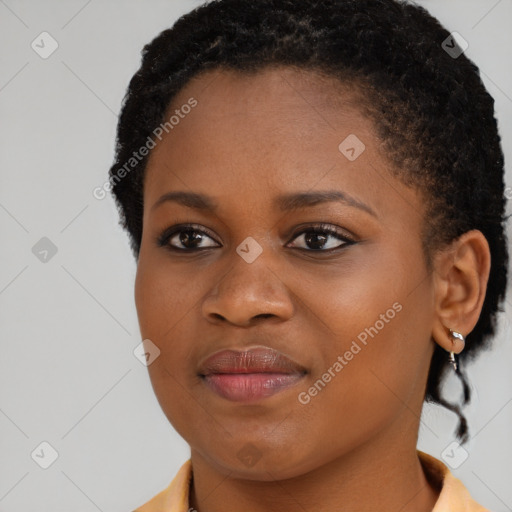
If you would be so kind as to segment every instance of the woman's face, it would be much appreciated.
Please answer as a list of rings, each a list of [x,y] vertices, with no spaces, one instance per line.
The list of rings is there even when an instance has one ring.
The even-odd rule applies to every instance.
[[[393,178],[371,122],[353,106],[353,95],[340,85],[311,73],[282,68],[247,76],[230,71],[208,71],[190,82],[173,101],[169,116],[175,115],[150,155],[145,178],[143,234],[134,295],[143,339],[151,340],[147,350],[161,353],[148,367],[154,391],[169,421],[190,445],[193,457],[233,476],[262,480],[297,476],[361,449],[378,454],[378,447],[415,444],[432,349],[431,330],[434,312],[432,276],[427,272],[420,239],[425,207],[420,194]],[[204,196],[204,201],[160,199],[171,191]],[[184,228],[158,242],[159,237],[177,224],[194,224],[192,232]],[[251,357],[236,357],[240,352],[257,348]],[[213,362],[207,358],[228,349]],[[322,223],[319,233],[311,230]]]

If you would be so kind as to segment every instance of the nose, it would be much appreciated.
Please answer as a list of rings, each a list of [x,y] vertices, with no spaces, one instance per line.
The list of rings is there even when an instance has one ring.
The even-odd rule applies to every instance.
[[[227,322],[239,326],[248,327],[264,319],[270,318],[277,322],[282,322],[292,317],[294,312],[294,306],[291,293],[284,283],[282,276],[278,276],[276,271],[269,267],[262,256],[252,263],[248,263],[235,254],[233,265],[216,283],[209,294],[205,298],[202,305],[202,313],[211,322]]]

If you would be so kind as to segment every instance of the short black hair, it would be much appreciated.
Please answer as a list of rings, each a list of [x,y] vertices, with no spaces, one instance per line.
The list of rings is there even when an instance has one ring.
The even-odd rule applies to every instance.
[[[109,179],[120,215],[120,224],[128,231],[133,254],[138,260],[142,234],[144,174],[148,157],[141,158],[120,178],[119,169],[129,161],[134,151],[144,146],[157,127],[166,121],[165,115],[171,101],[191,78],[206,70],[227,69],[245,73],[257,72],[269,66],[286,66],[319,72],[339,79],[342,84],[358,86],[361,110],[372,119],[394,173],[406,184],[425,192],[427,210],[423,236],[424,253],[429,270],[435,251],[471,229],[479,229],[490,245],[491,267],[483,308],[475,329],[467,336],[465,350],[458,356],[463,365],[489,344],[496,329],[497,315],[506,292],[508,253],[505,230],[504,159],[494,112],[494,101],[483,85],[478,68],[463,52],[458,40],[421,6],[401,0],[214,0],[202,5],[183,16],[142,49],[142,65],[131,80],[124,99],[118,123],[115,160],[109,172]],[[440,388],[448,366],[447,353],[436,344],[429,371],[425,400],[446,406],[460,417],[457,435],[464,443],[468,437],[467,423],[460,406],[442,397]],[[471,393],[465,376],[459,369],[458,373],[464,388],[463,405],[468,402]]]

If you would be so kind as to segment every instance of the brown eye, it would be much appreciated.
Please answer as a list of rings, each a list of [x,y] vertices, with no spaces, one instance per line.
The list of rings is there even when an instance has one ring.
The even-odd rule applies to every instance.
[[[299,247],[302,249],[321,252],[328,252],[343,248],[345,246],[355,243],[353,240],[344,235],[343,235],[329,225],[321,225],[317,226],[311,226],[294,235],[294,239],[302,238],[303,242],[306,247]],[[336,241],[341,242],[342,243],[336,243]]]
[[[160,236],[157,241],[158,246],[165,246],[173,250],[180,251],[191,251],[205,249],[218,246],[217,241],[213,244],[205,245],[208,239],[213,240],[213,238],[204,230],[192,225],[183,225],[179,226],[176,226],[166,229]]]

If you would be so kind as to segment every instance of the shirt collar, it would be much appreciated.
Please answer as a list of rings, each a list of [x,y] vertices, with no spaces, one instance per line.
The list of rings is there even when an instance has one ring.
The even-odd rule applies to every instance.
[[[440,494],[432,512],[450,512],[455,510],[458,512],[490,512],[473,500],[469,492],[462,482],[451,473],[446,465],[439,460],[428,454],[418,450],[417,453],[427,478],[432,485],[440,490]]]

